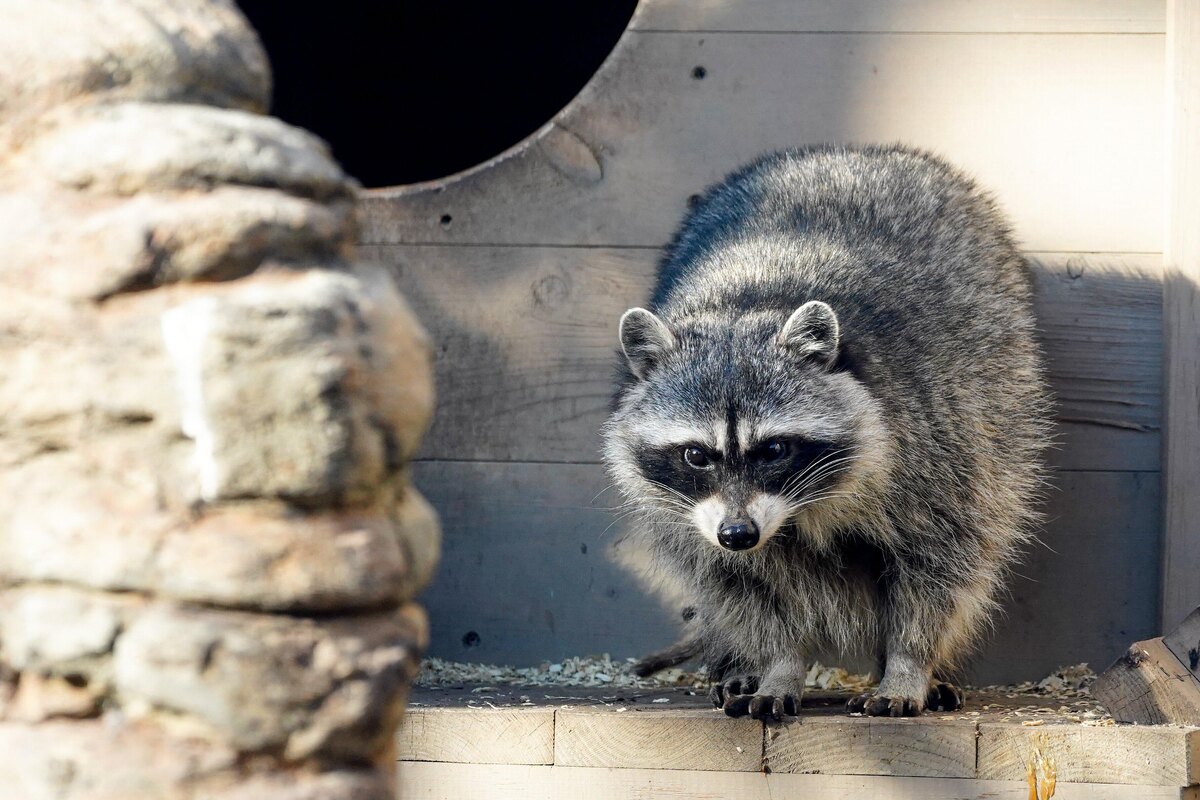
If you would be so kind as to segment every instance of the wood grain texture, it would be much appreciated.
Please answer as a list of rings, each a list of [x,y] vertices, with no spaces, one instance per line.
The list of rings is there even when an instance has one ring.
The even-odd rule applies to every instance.
[[[762,767],[763,723],[747,718],[733,719],[710,709],[676,710],[610,708],[602,707],[563,708],[557,711],[555,734],[555,764],[561,766],[639,768],[673,770],[759,771]]]
[[[904,142],[937,151],[972,174],[999,197],[1028,249],[1059,251],[1160,252],[1162,248],[1163,172],[1163,37],[1158,35],[930,35],[644,33],[630,30],[586,89],[547,126],[511,151],[457,176],[425,184],[366,192],[360,208],[363,243],[531,244],[661,246],[668,240],[690,196],[763,151],[816,142]],[[568,132],[577,164],[597,164],[599,169],[562,167],[559,130]],[[703,80],[692,77],[696,65],[706,68]]]
[[[1168,4],[1169,43],[1170,182],[1164,299],[1165,427],[1167,442],[1164,452],[1164,524],[1162,606],[1162,630],[1171,629],[1200,603],[1200,493],[1195,489],[1200,481],[1200,347],[1200,3],[1196,0],[1173,0]]]
[[[1026,780],[990,780],[784,774],[568,767],[558,766],[506,766],[401,762],[398,767],[399,797],[403,800],[461,800],[466,797],[492,800],[606,800],[719,800],[727,797],[742,800],[777,800],[781,798],[868,798],[875,800],[1029,800]],[[1059,783],[1053,800],[1194,800],[1195,794],[1174,786],[1144,786],[1132,791],[1130,786]]]
[[[813,718],[803,717],[774,729],[768,729],[765,746],[765,763],[772,773],[818,773],[842,775],[884,775],[910,777],[966,778],[975,776],[976,725],[970,722],[946,721],[930,719]]]
[[[1181,664],[1187,668],[1194,677],[1200,679],[1200,607],[1192,611],[1177,628],[1167,633],[1162,637],[1163,645],[1174,654]]]
[[[397,734],[397,753],[400,760],[488,764],[554,764],[554,709],[550,707],[527,708],[427,709],[409,707]]]
[[[1156,638],[1132,644],[1125,654],[1099,675],[1091,688],[1093,695],[1117,721],[1147,725],[1176,723],[1200,726],[1200,682],[1165,644],[1164,639]]]
[[[1077,725],[1049,725],[1027,728],[1005,724],[980,724],[977,776],[981,779],[1016,780],[1025,777],[1027,763],[1037,748],[1057,763],[1058,783],[1109,783],[1188,786],[1198,782],[1200,732],[1195,728],[1127,726],[1103,727],[1085,727]]]
[[[599,461],[599,428],[607,415],[616,358],[617,320],[626,308],[646,302],[658,254],[654,249],[515,247],[378,246],[362,248],[362,256],[386,264],[437,344],[436,378],[440,398],[433,425],[423,444],[422,458],[592,462]],[[1155,256],[1033,253],[1037,313],[1060,424],[1051,464],[1064,469],[1158,470],[1161,381],[1161,306],[1160,263]]]
[[[1102,0],[1090,3],[1079,0],[1015,0],[983,3],[967,0],[840,0],[833,2],[816,0],[656,0],[642,3],[630,27],[637,29],[717,32],[722,31],[907,32],[1064,32],[1161,33],[1166,29],[1163,2],[1153,0]]]
[[[618,523],[609,508],[616,503],[600,465],[463,462],[425,462],[414,464],[414,482],[439,512],[444,530],[442,564],[423,600],[431,618],[431,654],[446,658],[522,665],[586,653],[609,652],[615,657],[641,656],[674,640],[678,610],[664,610],[607,557],[606,550],[616,536]],[[1069,472],[1058,475],[1046,509],[1050,524],[1009,583],[1012,590],[996,633],[972,665],[971,677],[980,684],[1040,678],[1063,664],[1090,661],[1096,668],[1107,664],[1133,640],[1147,638],[1156,632],[1158,489],[1156,473]],[[463,647],[463,636],[473,630],[481,638],[478,647]]]

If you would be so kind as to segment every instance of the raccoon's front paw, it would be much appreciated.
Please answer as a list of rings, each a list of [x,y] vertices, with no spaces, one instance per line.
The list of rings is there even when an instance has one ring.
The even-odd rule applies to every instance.
[[[709,693],[715,707],[721,708],[730,717],[750,716],[755,719],[767,721],[777,721],[786,715],[796,716],[800,707],[800,696],[790,693],[774,694],[757,694],[760,680],[757,676],[736,676],[714,685]]]
[[[926,709],[933,711],[957,711],[963,707],[965,699],[964,692],[958,687],[952,684],[944,682],[932,682],[930,687],[926,702]]]
[[[847,703],[847,711],[852,714],[861,713],[870,716],[886,716],[890,717],[913,716],[919,715],[924,707],[922,701],[911,698],[895,698],[868,692],[854,696]]]
[[[716,708],[728,708],[728,704],[738,698],[750,698],[758,688],[760,677],[751,675],[741,675],[731,677],[714,684],[710,691],[710,699]]]
[[[724,708],[726,715],[737,717],[747,715],[756,720],[779,722],[785,716],[795,716],[799,713],[800,703],[800,698],[796,695],[788,693],[779,695],[758,694],[736,698]]]

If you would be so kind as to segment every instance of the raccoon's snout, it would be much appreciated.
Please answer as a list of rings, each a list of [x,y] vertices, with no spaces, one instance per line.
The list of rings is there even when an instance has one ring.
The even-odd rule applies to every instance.
[[[759,528],[753,520],[734,520],[723,522],[720,526],[717,537],[719,544],[727,549],[737,551],[750,549],[758,543],[760,536]]]

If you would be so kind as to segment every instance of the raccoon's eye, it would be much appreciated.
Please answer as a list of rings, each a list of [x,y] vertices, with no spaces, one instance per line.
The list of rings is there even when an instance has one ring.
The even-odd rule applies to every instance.
[[[785,457],[788,453],[788,446],[786,442],[779,440],[772,440],[759,445],[751,454],[752,458],[762,463],[769,463],[777,461]]]
[[[708,469],[711,465],[711,461],[707,453],[701,448],[694,446],[688,446],[681,449],[681,457],[685,464],[695,469]]]

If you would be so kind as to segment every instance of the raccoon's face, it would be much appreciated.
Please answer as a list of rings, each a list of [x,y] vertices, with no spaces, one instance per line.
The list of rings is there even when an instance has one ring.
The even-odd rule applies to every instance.
[[[625,495],[691,527],[716,546],[732,551],[754,551],[794,523],[800,534],[822,535],[820,522],[847,505],[879,463],[884,441],[878,406],[864,386],[847,372],[836,368],[839,334],[836,315],[826,303],[813,301],[792,313],[754,312],[735,319],[692,317],[672,327],[644,309],[631,309],[621,320],[621,343],[635,381],[626,388],[606,432],[606,458]]]

